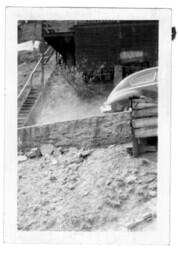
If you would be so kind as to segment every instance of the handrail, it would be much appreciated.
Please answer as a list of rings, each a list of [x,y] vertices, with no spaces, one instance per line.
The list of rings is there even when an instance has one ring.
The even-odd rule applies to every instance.
[[[47,56],[47,59],[44,61],[44,65],[46,65],[52,56],[54,54],[55,50],[52,48],[50,50],[52,51],[49,51],[49,56]],[[46,56],[45,57],[46,57]]]
[[[18,100],[23,93],[29,83],[32,78],[34,73],[38,67],[41,62],[43,58],[42,56],[41,56],[34,68],[30,74],[25,84],[20,92],[18,96]],[[45,53],[43,54],[46,55],[47,54],[51,47],[49,46]]]

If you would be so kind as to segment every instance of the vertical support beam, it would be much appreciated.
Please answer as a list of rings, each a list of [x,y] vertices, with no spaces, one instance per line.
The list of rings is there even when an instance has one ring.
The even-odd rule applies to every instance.
[[[133,136],[132,134],[133,138],[132,137],[133,145],[133,149],[132,154],[133,152],[133,157],[138,157],[139,153],[140,153],[139,149],[139,145],[137,137],[136,139],[134,135],[132,132]]]
[[[41,39],[42,37],[41,48],[42,59],[41,64],[41,88],[44,88],[44,57],[45,47],[44,32],[44,24],[42,20],[41,29],[41,37],[42,35]]]
[[[120,65],[115,65],[114,68],[114,86],[116,86],[122,79],[122,66]]]
[[[140,153],[139,148],[139,142],[140,142],[138,138],[135,137],[134,129],[132,123],[132,119],[133,121],[132,116],[132,112],[131,115],[131,121],[130,126],[131,124],[132,139],[132,153],[133,157],[138,157],[139,153]],[[129,109],[130,107],[133,111],[133,105],[132,98],[130,98],[129,101]]]

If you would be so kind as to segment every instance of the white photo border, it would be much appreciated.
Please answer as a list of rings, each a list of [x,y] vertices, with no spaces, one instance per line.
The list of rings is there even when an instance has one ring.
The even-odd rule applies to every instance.
[[[133,244],[156,245],[169,244],[170,222],[170,150],[171,96],[171,9],[165,9],[153,8],[149,9],[139,8],[80,8],[31,7],[6,7],[6,32],[5,55],[5,151],[5,167],[4,174],[5,178],[4,215],[4,241],[10,243],[48,243],[71,244]],[[78,232],[28,231],[18,231],[17,228],[17,85],[17,24],[18,20],[86,20],[159,20],[159,75],[159,106],[158,131],[159,136],[158,167],[158,186],[157,227],[156,231],[150,232]]]

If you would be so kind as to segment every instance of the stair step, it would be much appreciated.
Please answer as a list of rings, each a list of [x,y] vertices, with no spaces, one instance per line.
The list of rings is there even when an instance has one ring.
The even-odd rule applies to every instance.
[[[26,106],[25,106],[20,110],[22,111],[28,109],[32,108],[30,107],[34,105],[32,104],[30,105]]]
[[[28,113],[30,109],[27,110],[27,109],[23,111],[18,114],[23,114]]]
[[[37,95],[35,95],[31,96],[33,95],[27,97],[29,98],[26,99],[33,99],[37,97]]]
[[[34,102],[36,99],[32,100],[31,100],[24,103],[25,104],[29,104],[34,103]]]
[[[22,106],[18,115],[18,127],[22,127],[25,123],[27,119],[28,115],[30,112],[35,103],[35,102],[37,99],[39,95],[40,91],[39,89],[31,89],[31,90],[28,95],[28,96]]]
[[[36,97],[32,98],[29,98],[23,103],[32,102],[37,99],[36,98]]]
[[[27,101],[31,101],[36,99],[38,97],[32,97],[34,98],[31,97],[29,98],[27,98],[25,102]]]
[[[22,113],[27,112],[32,108],[26,108],[24,109],[23,109],[19,112]]]
[[[33,97],[27,98],[25,102],[31,100],[31,101],[34,100],[32,101],[36,100],[37,96]]]
[[[28,108],[32,106],[34,104],[27,104],[29,105],[24,105],[21,110],[25,108]]]
[[[23,107],[20,112],[24,111],[29,110],[32,108],[28,106],[29,107],[25,106],[27,107]]]
[[[20,112],[24,110],[31,109],[31,108],[33,105],[33,104],[29,106],[24,106],[21,110]]]
[[[32,106],[34,104],[27,104],[29,105],[24,105],[21,110],[25,108],[28,108]]]

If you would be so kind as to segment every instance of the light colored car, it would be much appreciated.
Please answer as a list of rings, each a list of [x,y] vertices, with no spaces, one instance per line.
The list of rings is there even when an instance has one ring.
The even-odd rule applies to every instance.
[[[128,100],[133,97],[145,96],[146,97],[157,98],[158,88],[158,67],[154,67],[152,68],[144,69],[144,70],[136,72],[128,76],[121,81],[112,91],[104,104],[100,109],[102,113],[109,112],[122,111],[125,109],[124,108],[128,107]]]

